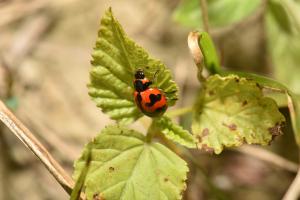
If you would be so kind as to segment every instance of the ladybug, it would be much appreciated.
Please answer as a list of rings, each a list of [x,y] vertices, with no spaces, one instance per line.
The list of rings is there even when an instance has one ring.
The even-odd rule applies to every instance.
[[[150,117],[158,117],[164,114],[168,106],[167,103],[167,99],[165,95],[162,91],[157,88],[149,88],[149,87],[152,83],[150,80],[145,77],[144,72],[142,69],[138,69],[135,74],[134,87],[135,88],[134,97],[136,103],[139,109],[146,115]]]

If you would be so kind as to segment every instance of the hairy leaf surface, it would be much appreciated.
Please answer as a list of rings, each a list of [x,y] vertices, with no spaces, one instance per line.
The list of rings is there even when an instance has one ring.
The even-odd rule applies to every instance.
[[[285,121],[284,117],[279,111],[275,101],[268,97],[264,97],[260,85],[253,81],[233,75],[225,77],[215,75],[208,78],[207,82],[201,94],[199,95],[195,110],[192,127],[193,133],[196,136],[198,148],[217,153],[221,153],[224,147],[232,147],[241,145],[245,143],[266,145],[270,143],[274,137],[281,134],[281,127]]]
[[[187,147],[194,148],[196,147],[196,142],[193,136],[186,130],[185,130],[180,126],[176,124],[169,118],[165,116],[162,117],[154,120],[154,123],[155,127],[161,129],[161,131],[167,138],[171,140]]]
[[[133,95],[134,89],[133,84],[135,69],[143,68],[147,77],[154,82],[152,87],[157,87],[164,91],[168,99],[168,105],[170,106],[174,105],[177,98],[177,87],[172,79],[170,71],[161,61],[151,58],[146,51],[127,36],[119,23],[113,16],[111,9],[109,9],[101,20],[101,24],[96,43],[92,56],[92,67],[90,74],[89,94],[96,103],[98,107],[100,107],[104,113],[108,114],[111,118],[125,123],[129,123],[137,119],[142,115],[134,103]]]
[[[186,186],[185,182],[186,178],[186,174],[188,170],[186,162],[164,146],[158,143],[145,143],[145,137],[140,133],[123,127],[115,126],[109,126],[102,131],[93,141],[88,144],[81,156],[75,163],[75,168],[74,177],[76,181],[81,174],[81,170],[86,166],[86,158],[90,149],[91,160],[84,184],[87,197],[88,200],[94,200],[97,196],[99,199],[112,200],[147,200],[151,199],[160,200],[178,200],[182,198],[182,192]]]

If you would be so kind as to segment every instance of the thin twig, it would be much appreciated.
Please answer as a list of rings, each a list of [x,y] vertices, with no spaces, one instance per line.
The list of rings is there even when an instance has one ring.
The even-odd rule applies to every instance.
[[[298,169],[298,164],[295,163],[273,153],[264,149],[258,147],[245,145],[238,148],[234,149],[235,150],[242,153],[249,155],[253,157],[269,163],[286,170],[292,172],[297,173]]]
[[[297,200],[300,195],[300,166],[297,174],[294,180],[287,191],[283,198],[283,200]]]
[[[4,104],[1,100],[0,102],[0,120],[17,136],[19,140],[23,142],[27,148],[28,148],[39,158],[48,170],[65,190],[67,193],[71,194],[72,189],[74,185],[74,181],[72,179],[64,170],[60,165],[50,154],[46,149],[35,137],[13,114]]]
[[[206,32],[210,33],[209,21],[208,12],[207,4],[206,0],[200,0],[200,4],[202,16],[202,18],[204,29]]]

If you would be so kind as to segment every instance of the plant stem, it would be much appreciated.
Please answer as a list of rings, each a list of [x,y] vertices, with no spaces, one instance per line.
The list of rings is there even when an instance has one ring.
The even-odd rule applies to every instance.
[[[185,114],[192,112],[192,108],[193,110],[192,106],[188,106],[190,107],[185,107],[173,110],[166,113],[167,116],[171,118],[172,118],[184,115]]]
[[[250,156],[251,156],[255,158],[266,162],[274,165],[281,168],[294,173],[297,173],[298,167],[298,165],[297,164],[282,157],[278,155],[264,149],[257,147],[248,145],[244,145],[238,148],[233,149],[231,149]]]
[[[200,0],[200,4],[202,16],[203,26],[204,24],[204,30],[208,33],[210,33],[209,20],[208,16],[207,1],[205,0]]]
[[[78,179],[70,196],[70,200],[79,200],[81,195],[82,190],[85,182],[88,171],[90,166],[91,160],[91,149],[89,146],[87,149],[88,152],[86,154],[85,164]]]
[[[21,123],[5,105],[1,100],[0,103],[0,119],[15,135],[18,139],[38,157],[48,170],[65,190],[69,194],[71,194],[72,189],[74,185],[74,181],[72,179],[64,170],[60,165],[51,155],[46,149],[30,131]]]
[[[300,166],[299,166],[297,175],[296,176],[294,180],[287,191],[283,198],[283,200],[297,200],[300,195]],[[299,160],[300,158],[300,150],[299,152]]]

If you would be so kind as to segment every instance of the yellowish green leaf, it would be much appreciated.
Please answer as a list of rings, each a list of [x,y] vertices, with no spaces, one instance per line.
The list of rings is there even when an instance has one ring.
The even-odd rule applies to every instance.
[[[217,153],[221,153],[224,147],[232,147],[239,146],[245,143],[252,144],[268,145],[275,136],[281,135],[281,127],[285,121],[284,117],[279,111],[275,101],[270,98],[263,96],[262,90],[261,86],[254,81],[243,78],[233,75],[225,77],[214,75],[209,77],[203,89],[198,98],[194,114],[192,128],[193,133],[197,139],[198,148]]]

